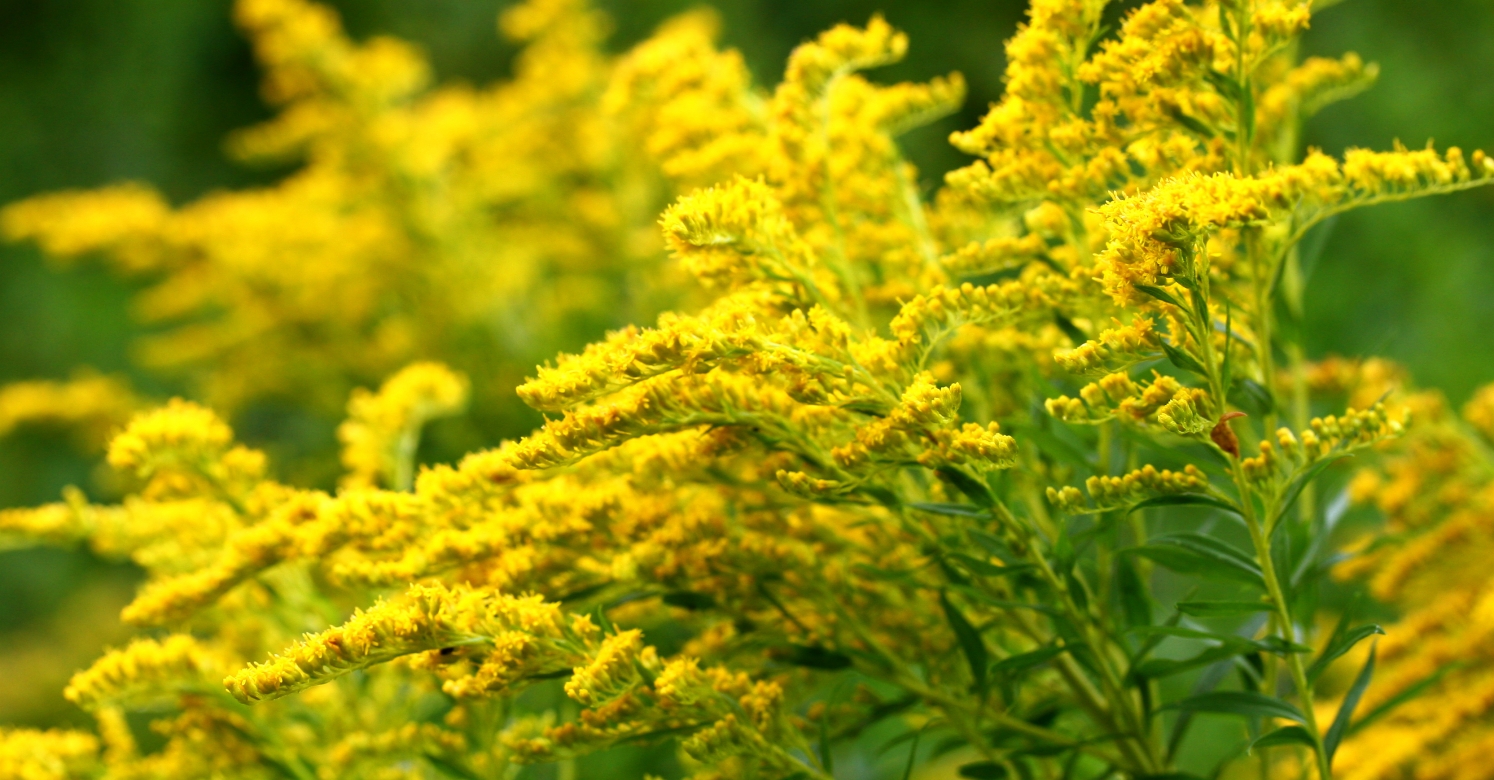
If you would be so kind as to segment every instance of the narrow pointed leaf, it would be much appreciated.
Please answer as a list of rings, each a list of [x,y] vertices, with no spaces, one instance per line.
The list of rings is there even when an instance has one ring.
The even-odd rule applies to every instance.
[[[847,655],[818,646],[789,645],[785,651],[781,653],[783,661],[790,664],[810,668],[828,670],[838,670],[848,668],[853,665],[852,659]]]
[[[1184,351],[1169,344],[1164,341],[1161,345],[1164,352],[1170,361],[1177,367],[1192,372],[1201,376],[1207,376],[1208,372],[1196,359]]]
[[[1182,493],[1155,497],[1138,502],[1129,509],[1127,514],[1146,508],[1166,506],[1206,506],[1225,510],[1237,515],[1241,514],[1240,510],[1230,502],[1209,495],[1196,493]]]
[[[1184,614],[1196,617],[1232,617],[1260,612],[1267,612],[1271,611],[1271,605],[1258,601],[1187,601],[1177,603],[1176,608]]]
[[[1047,662],[1060,655],[1068,649],[1066,646],[1047,647],[1005,658],[992,665],[991,672],[998,674],[1015,674],[1032,668]]]
[[[987,688],[987,672],[989,665],[989,653],[980,634],[957,607],[948,598],[947,592],[941,590],[940,595],[941,606],[969,663],[977,690],[983,695]]]
[[[1307,674],[1309,682],[1315,682],[1333,661],[1350,651],[1356,645],[1365,638],[1375,635],[1385,635],[1383,629],[1377,625],[1365,625],[1347,631],[1340,635],[1336,634],[1330,643],[1308,669]]]
[[[1255,740],[1250,746],[1251,750],[1273,747],[1293,745],[1302,745],[1312,748],[1316,747],[1315,742],[1310,732],[1301,726],[1287,726],[1268,733]]]
[[[1365,664],[1342,702],[1334,720],[1324,738],[1324,750],[1330,764],[1338,746],[1349,728],[1353,713],[1372,677],[1376,658],[1376,648],[1372,647]]]
[[[1227,659],[1240,654],[1243,648],[1233,645],[1224,645],[1207,649],[1192,657],[1184,659],[1167,659],[1155,658],[1146,660],[1139,664],[1132,670],[1132,674],[1137,677],[1152,679],[1159,679]]]
[[[903,775],[902,780],[911,780],[912,775],[915,764],[919,743],[924,729],[920,729],[914,733],[907,763]]]
[[[1205,713],[1236,715],[1251,717],[1269,717],[1287,719],[1305,725],[1305,717],[1296,707],[1282,700],[1251,691],[1217,691],[1193,696],[1165,706],[1163,708]]]
[[[1055,323],[1076,346],[1080,345],[1088,341],[1088,336],[1074,324],[1072,320],[1060,313],[1055,312],[1054,319]]]
[[[995,564],[961,553],[950,553],[949,557],[963,565],[973,573],[983,576],[991,577],[1010,576],[1028,571],[1035,567],[1020,565],[1012,566]]]
[[[1136,567],[1134,559],[1130,556],[1117,556],[1115,560],[1116,587],[1127,627],[1146,626],[1152,624],[1152,608],[1148,595],[1148,589]]]
[[[921,511],[948,516],[975,518],[989,518],[989,512],[979,507],[970,505],[947,503],[909,503],[908,507]]]
[[[1143,547],[1129,549],[1175,571],[1213,578],[1228,578],[1258,586],[1263,586],[1263,576],[1259,567],[1250,556],[1220,540],[1197,533],[1179,533],[1156,537]]]
[[[1351,455],[1346,453],[1342,453],[1335,456],[1328,456],[1318,461],[1294,478],[1284,493],[1273,519],[1270,528],[1274,529],[1277,524],[1284,518],[1308,484],[1318,477],[1327,467]]]
[[[1156,299],[1177,307],[1181,309],[1185,309],[1184,305],[1174,296],[1164,288],[1148,285],[1137,284],[1132,286],[1137,290]]]

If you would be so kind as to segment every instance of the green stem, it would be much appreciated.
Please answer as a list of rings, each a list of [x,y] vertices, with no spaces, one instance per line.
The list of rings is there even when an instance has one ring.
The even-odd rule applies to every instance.
[[[1161,762],[1150,739],[1145,716],[1139,712],[1139,705],[1135,698],[1127,694],[1119,676],[1111,665],[1108,649],[1113,645],[1086,612],[1079,609],[1069,590],[1067,582],[1054,571],[1044,555],[1035,546],[1030,533],[1001,501],[995,501],[994,506],[1000,521],[1020,535],[1029,560],[1034,563],[1049,586],[1057,594],[1064,612],[1093,652],[1104,694],[1111,704],[1112,720],[1118,714],[1120,721],[1113,724],[1128,738],[1117,742],[1144,771],[1155,772],[1161,770]]]

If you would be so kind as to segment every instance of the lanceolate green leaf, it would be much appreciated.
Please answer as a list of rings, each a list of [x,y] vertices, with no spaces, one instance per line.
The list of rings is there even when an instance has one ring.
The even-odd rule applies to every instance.
[[[1205,494],[1193,493],[1183,493],[1155,497],[1135,503],[1128,511],[1127,515],[1142,509],[1155,507],[1178,506],[1205,506],[1224,510],[1237,515],[1241,514],[1240,510],[1233,504],[1223,499]]]
[[[1196,655],[1185,659],[1163,659],[1155,658],[1144,661],[1133,668],[1132,673],[1136,677],[1159,679],[1214,663],[1237,655],[1244,651],[1241,647],[1233,645],[1224,645],[1207,649]]]
[[[908,507],[920,511],[949,516],[973,518],[989,518],[989,511],[983,508],[969,505],[948,503],[927,503],[921,502],[907,504]]]
[[[1283,493],[1269,527],[1268,531],[1275,528],[1286,515],[1308,484],[1318,477],[1327,467],[1346,457],[1352,457],[1347,453],[1340,454],[1326,457],[1309,466],[1294,478]]]
[[[1184,614],[1196,617],[1233,617],[1260,612],[1267,612],[1273,609],[1270,605],[1260,601],[1187,601],[1176,604],[1177,609]]]
[[[959,766],[958,775],[964,778],[973,778],[977,780],[995,780],[1006,777],[1008,772],[1001,764],[988,761],[969,763]]]
[[[1061,646],[1047,647],[1008,657],[997,662],[990,668],[993,673],[1009,675],[1022,672],[1047,662],[1067,651],[1067,647]]]
[[[1350,726],[1352,715],[1372,677],[1376,658],[1376,648],[1372,647],[1365,664],[1342,702],[1334,720],[1324,738],[1324,750],[1330,763],[1339,744]]]
[[[1263,587],[1263,576],[1259,567],[1250,556],[1220,540],[1197,533],[1179,533],[1156,537],[1143,547],[1130,548],[1131,552],[1142,555],[1180,573],[1195,574],[1210,578],[1227,578]]]
[[[1186,352],[1169,344],[1164,341],[1161,346],[1168,359],[1177,367],[1202,376],[1207,376],[1208,372],[1201,363]]]
[[[1311,748],[1317,747],[1311,733],[1301,726],[1287,726],[1268,733],[1255,740],[1251,745],[1251,750],[1273,747],[1292,745],[1299,745]]]
[[[1166,290],[1155,286],[1140,284],[1133,285],[1136,290],[1156,299],[1182,309],[1186,308],[1176,297]]]
[[[1305,717],[1296,707],[1282,700],[1252,691],[1216,691],[1193,696],[1165,706],[1164,709],[1177,709],[1196,712],[1235,715],[1251,717],[1271,717],[1287,719],[1305,725]]]
[[[976,688],[983,696],[987,686],[987,671],[989,664],[989,652],[980,634],[957,607],[949,600],[947,592],[940,591],[940,602],[947,619],[965,655],[972,672]]]
[[[1330,643],[1307,670],[1307,675],[1310,682],[1315,682],[1320,675],[1325,671],[1332,662],[1349,651],[1362,640],[1370,636],[1385,634],[1379,625],[1365,625],[1353,629],[1331,638]]]

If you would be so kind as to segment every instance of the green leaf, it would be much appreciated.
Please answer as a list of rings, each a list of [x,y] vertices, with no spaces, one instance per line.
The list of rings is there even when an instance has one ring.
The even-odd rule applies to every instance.
[[[1315,682],[1333,661],[1347,653],[1362,640],[1372,635],[1385,635],[1380,626],[1371,624],[1357,627],[1342,634],[1336,632],[1320,655],[1307,670],[1307,676],[1310,683]]]
[[[1329,466],[1344,458],[1353,456],[1346,453],[1336,455],[1323,458],[1311,465],[1291,481],[1283,495],[1272,521],[1267,531],[1273,530],[1286,515],[1305,488]]]
[[[1365,664],[1342,702],[1333,722],[1324,737],[1324,750],[1330,764],[1338,746],[1350,725],[1353,712],[1360,700],[1372,677],[1376,658],[1376,648],[1372,647]]]
[[[422,757],[436,769],[446,775],[464,780],[481,780],[482,776],[459,764],[433,753],[423,753]]]
[[[1255,577],[1262,577],[1260,569],[1251,555],[1215,537],[1193,532],[1182,532],[1156,536],[1149,541],[1149,545],[1173,545],[1208,556],[1216,560],[1222,565],[1233,566]]]
[[[1229,401],[1239,407],[1257,416],[1263,416],[1271,412],[1276,406],[1269,390],[1251,378],[1242,378],[1234,384],[1229,395]]]
[[[1045,663],[1067,651],[1067,646],[1051,646],[1007,657],[992,665],[991,671],[999,675],[1011,675],[1025,671]]]
[[[1027,569],[1034,568],[1031,564],[1021,563],[1008,544],[994,534],[978,529],[970,529],[967,534],[978,545],[989,554],[1005,563],[1009,567]]]
[[[808,668],[827,670],[838,670],[848,668],[854,663],[849,656],[818,646],[788,645],[784,653],[779,654],[779,659],[787,663]]]
[[[1211,69],[1204,73],[1205,79],[1219,91],[1225,97],[1238,102],[1241,94],[1239,84],[1231,77]],[[1221,21],[1226,31],[1233,29],[1228,24],[1225,8],[1222,4],[1220,8]]]
[[[981,576],[994,577],[1009,576],[1029,571],[1035,567],[1028,565],[998,565],[961,553],[948,553],[950,558],[959,562],[972,572]]]
[[[616,629],[611,622],[606,613],[604,606],[598,604],[591,613],[595,620],[597,625],[601,630],[604,635],[616,633]]]
[[[664,594],[662,600],[665,604],[692,610],[701,610],[713,608],[716,603],[714,598],[708,594],[686,591],[677,591]]]
[[[1287,726],[1273,731],[1258,738],[1250,746],[1250,750],[1291,745],[1303,745],[1316,749],[1316,744],[1310,732],[1301,726]]]
[[[1196,493],[1182,493],[1159,496],[1144,500],[1132,506],[1126,513],[1129,514],[1142,509],[1163,506],[1207,506],[1225,510],[1237,515],[1241,514],[1240,510],[1229,502],[1209,495]]]
[[[1262,572],[1254,560],[1244,553],[1222,541],[1198,533],[1178,533],[1156,537],[1143,547],[1129,548],[1129,552],[1140,554],[1176,572],[1203,576],[1207,578],[1226,578],[1262,587],[1264,582]]]
[[[1169,625],[1134,629],[1132,632],[1150,636],[1163,636],[1212,641],[1241,648],[1242,651],[1254,651],[1285,655],[1289,653],[1311,652],[1311,648],[1299,644],[1291,643],[1274,636],[1258,640],[1231,633],[1224,633]]]
[[[961,765],[958,769],[958,776],[966,778],[974,778],[980,780],[994,780],[1007,777],[1007,770],[1000,764],[988,761],[983,761]]]
[[[1095,465],[1081,449],[1067,439],[1043,428],[1034,425],[1021,427],[1011,432],[1020,441],[1030,441],[1037,452],[1042,456],[1072,467],[1080,473],[1089,473],[1094,471]]]
[[[989,653],[980,634],[974,627],[948,598],[947,592],[941,590],[940,595],[941,606],[960,644],[970,666],[977,690],[983,697],[987,688],[987,672],[989,665]]]
[[[1208,371],[1194,357],[1164,341],[1161,345],[1164,352],[1170,361],[1178,368],[1192,372],[1201,376],[1207,377]]]
[[[826,773],[833,777],[834,769],[834,764],[829,725],[829,717],[820,717],[819,722],[819,751],[821,763],[825,768]]]
[[[1187,309],[1178,299],[1169,292],[1163,288],[1149,285],[1135,284],[1133,288],[1149,296],[1161,301],[1185,310]]]
[[[1088,341],[1088,336],[1081,330],[1067,317],[1061,313],[1055,312],[1054,317],[1055,323],[1076,346],[1080,345]]]
[[[1217,134],[1214,130],[1201,122],[1201,121],[1190,116],[1177,109],[1173,109],[1169,113],[1173,119],[1186,128],[1196,134],[1201,136],[1206,139],[1213,139]]]
[[[1038,603],[1004,600],[972,588],[961,588],[961,592],[968,597],[975,599],[987,605],[1003,609],[1024,609],[1036,611],[1048,615],[1057,615],[1057,610],[1053,607]]]
[[[979,506],[988,510],[994,507],[993,498],[988,487],[969,475],[957,468],[942,468],[937,471],[938,475],[947,481],[973,502]],[[951,504],[941,506],[960,506]]]
[[[1217,691],[1196,695],[1165,706],[1161,709],[1177,709],[1194,712],[1235,715],[1251,717],[1269,717],[1289,719],[1300,724],[1305,724],[1305,717],[1296,707],[1282,700],[1252,691]]]
[[[1233,644],[1209,648],[1187,659],[1167,659],[1155,658],[1146,660],[1133,668],[1132,673],[1136,678],[1159,679],[1233,657],[1250,650]]]
[[[1196,617],[1232,617],[1261,612],[1268,612],[1273,608],[1268,604],[1258,601],[1191,601],[1179,602],[1175,607],[1184,614]]]
[[[943,503],[911,503],[906,505],[913,509],[939,515],[970,518],[989,518],[990,514],[987,510],[974,506],[961,504]]]
[[[919,743],[924,729],[920,728],[917,732],[914,733],[907,763],[903,775],[902,780],[911,780],[913,770],[917,754]],[[927,728],[926,724],[923,728]]]
[[[1147,594],[1148,590],[1131,556],[1117,556],[1115,560],[1115,574],[1117,594],[1121,604],[1127,627],[1144,626],[1152,624],[1152,614],[1151,603]]]

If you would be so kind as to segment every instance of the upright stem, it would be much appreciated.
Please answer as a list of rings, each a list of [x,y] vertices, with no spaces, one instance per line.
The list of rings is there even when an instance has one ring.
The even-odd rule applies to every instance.
[[[1273,604],[1281,638],[1290,645],[1296,641],[1289,605],[1275,570],[1268,533],[1247,501],[1242,501],[1246,511],[1246,520],[1268,595]],[[1289,646],[1286,650],[1287,666],[1298,694],[1307,729],[1313,740],[1320,780],[1330,780],[1331,772],[1328,759],[1316,721],[1312,690],[1307,678],[1301,653],[1291,652]],[[1244,489],[1245,483],[1243,472],[1237,460],[1233,465],[1236,482]]]
[[[1271,553],[1270,534],[1272,530],[1257,515],[1253,498],[1255,491],[1245,474],[1238,455],[1226,454],[1240,499],[1239,504],[1246,523],[1267,592],[1273,606],[1277,634],[1288,645],[1284,650],[1288,669],[1298,694],[1306,725],[1314,744],[1320,780],[1331,780],[1329,763],[1317,725],[1312,699],[1312,689],[1308,683],[1301,655],[1290,650],[1296,639],[1289,603],[1281,586]],[[1225,410],[1225,397],[1220,365],[1216,359],[1212,345],[1212,316],[1209,312],[1207,267],[1199,266],[1194,281],[1194,295],[1201,296],[1195,303],[1195,314],[1201,321],[1193,323],[1211,391],[1216,393],[1217,415]],[[1259,316],[1263,321],[1270,317],[1269,311],[1262,311]],[[1275,507],[1267,506],[1268,517],[1275,515]]]
[[[1001,522],[1021,535],[1029,557],[1051,589],[1058,595],[1062,609],[1093,653],[1104,696],[1109,700],[1112,725],[1127,735],[1128,739],[1118,741],[1118,746],[1142,769],[1148,772],[1159,771],[1162,767],[1154,746],[1150,739],[1146,719],[1134,697],[1127,693],[1108,656],[1110,641],[1073,599],[1066,581],[1055,572],[1046,558],[1032,542],[1031,535],[1003,503],[996,501],[995,507]]]

